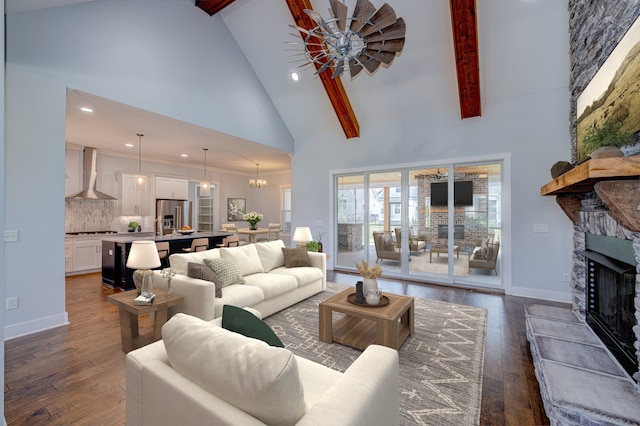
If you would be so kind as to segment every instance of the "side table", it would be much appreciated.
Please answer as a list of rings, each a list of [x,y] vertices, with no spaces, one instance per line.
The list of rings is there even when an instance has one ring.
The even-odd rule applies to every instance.
[[[163,289],[154,289],[155,297],[153,304],[149,305],[134,305],[133,301],[137,295],[137,291],[134,290],[118,293],[108,296],[108,301],[119,307],[119,315],[121,334],[122,351],[126,353],[136,348],[161,339],[161,329],[168,319],[168,308],[183,303],[184,297],[174,293],[169,295]],[[139,335],[138,320],[140,316],[147,314],[152,312],[155,313],[154,331],[151,339]]]

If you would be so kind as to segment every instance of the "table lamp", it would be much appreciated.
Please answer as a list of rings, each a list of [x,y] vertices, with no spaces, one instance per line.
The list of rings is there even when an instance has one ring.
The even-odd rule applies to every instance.
[[[159,255],[154,241],[134,241],[131,246],[131,249],[128,256],[126,266],[131,269],[136,269],[133,275],[133,279],[139,294],[149,298],[153,295],[152,278],[152,273],[151,268],[156,268],[161,266]]]
[[[307,242],[314,241],[309,227],[296,227],[293,237],[293,241],[298,243],[297,247],[306,247]]]

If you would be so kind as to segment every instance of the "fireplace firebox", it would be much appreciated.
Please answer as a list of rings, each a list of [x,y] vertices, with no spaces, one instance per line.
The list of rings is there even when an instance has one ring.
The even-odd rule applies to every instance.
[[[607,237],[588,235],[586,239],[586,250],[582,252],[586,259],[586,284],[587,292],[586,321],[626,371],[632,377],[638,370],[638,361],[634,345],[636,338],[633,328],[637,323],[635,316],[636,270],[633,248],[630,241]]]

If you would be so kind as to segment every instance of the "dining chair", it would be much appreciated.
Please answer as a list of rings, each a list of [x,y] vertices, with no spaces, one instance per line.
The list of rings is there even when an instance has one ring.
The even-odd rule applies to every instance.
[[[257,239],[258,242],[267,241],[275,241],[279,239],[281,230],[281,224],[279,223],[269,223],[268,228],[268,232],[267,237],[262,237]]]
[[[249,244],[249,241],[240,237],[238,230],[235,224],[229,223],[226,224],[221,224],[223,233],[224,232],[229,232],[239,237],[239,245],[242,245]]]
[[[164,268],[168,267],[169,265],[168,261],[170,249],[169,242],[156,242],[156,246],[161,263],[161,267]]]
[[[182,250],[186,252],[193,252],[204,251],[208,249],[208,239],[206,238],[198,238],[200,239],[196,239],[192,240],[192,244],[190,248],[183,248]]]

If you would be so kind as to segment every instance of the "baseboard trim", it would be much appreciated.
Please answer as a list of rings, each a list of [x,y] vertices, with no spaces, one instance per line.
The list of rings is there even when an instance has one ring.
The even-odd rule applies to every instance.
[[[63,326],[69,324],[67,311],[63,313],[17,324],[6,326],[4,328],[4,339],[5,341],[42,331]]]
[[[514,296],[532,298],[551,301],[566,303],[571,303],[571,293],[567,292],[562,292],[542,290],[522,287],[512,287],[508,293],[508,294]]]

